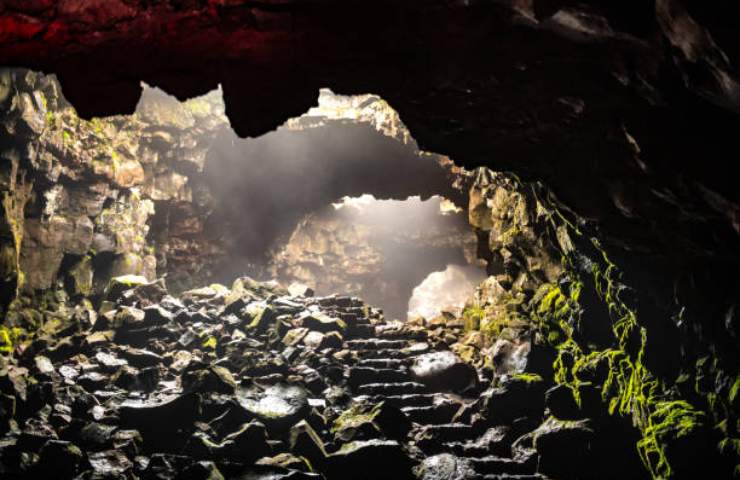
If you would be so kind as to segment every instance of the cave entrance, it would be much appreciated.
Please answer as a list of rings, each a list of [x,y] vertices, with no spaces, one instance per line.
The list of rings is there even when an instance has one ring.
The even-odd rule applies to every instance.
[[[214,283],[229,285],[238,277],[305,283],[319,294],[355,295],[383,308],[388,316],[404,320],[410,315],[434,315],[447,307],[459,307],[484,274],[476,257],[476,239],[468,220],[468,191],[475,177],[444,156],[423,151],[410,135],[399,116],[384,100],[374,95],[341,96],[324,89],[319,92],[317,106],[259,138],[240,139],[230,127],[220,89],[184,102],[146,84],[135,114],[84,121],[64,98],[56,78],[19,70],[11,75],[16,94],[7,118],[18,123],[17,134],[0,142],[7,153],[7,205],[17,217],[3,225],[4,271],[9,287],[19,284],[24,293],[65,290],[73,303],[88,298],[101,299],[110,277],[136,275],[151,280],[163,276],[174,294]]]
[[[186,193],[169,192],[156,202],[153,235],[156,240],[160,272],[167,272],[169,288],[180,291],[213,282],[229,285],[236,278],[247,275],[259,280],[277,279],[286,286],[293,282],[304,283],[319,295],[340,294],[357,296],[383,309],[390,318],[406,319],[410,315],[437,315],[443,308],[459,309],[485,275],[476,256],[476,238],[467,220],[466,173],[446,157],[421,151],[391,106],[375,95],[342,96],[325,89],[320,92],[317,107],[258,138],[240,139],[227,125],[208,126],[218,114],[196,120],[191,127],[211,136],[192,140],[204,146],[200,155],[166,151],[174,142],[162,145],[159,157],[167,159],[170,178],[159,182],[159,190],[182,188]],[[179,103],[156,90],[148,88],[138,109],[144,117],[178,107]],[[203,105],[189,106],[189,112],[222,112],[221,96],[216,92],[200,99]],[[201,163],[194,165],[191,158],[199,158]]]

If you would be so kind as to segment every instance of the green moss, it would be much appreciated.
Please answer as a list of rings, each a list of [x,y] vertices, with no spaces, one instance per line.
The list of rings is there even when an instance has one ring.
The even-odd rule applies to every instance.
[[[687,402],[679,400],[672,401],[655,401],[648,416],[646,425],[642,428],[643,438],[638,441],[638,450],[644,463],[649,469],[654,478],[669,478],[672,474],[672,470],[664,448],[664,441],[668,438],[680,438],[690,435],[701,425],[704,415]]]
[[[538,374],[530,373],[519,373],[512,375],[512,378],[526,383],[531,384],[540,382],[544,381],[542,377]]]
[[[202,347],[208,349],[216,349],[216,348],[218,344],[217,340],[214,336],[210,336],[202,343]]]
[[[654,478],[669,478],[673,472],[666,448],[669,440],[689,436],[705,423],[705,414],[688,402],[676,398],[675,392],[652,374],[646,366],[644,357],[648,340],[647,330],[639,325],[637,312],[626,304],[620,296],[625,287],[620,280],[620,273],[596,239],[591,239],[592,255],[586,263],[579,257],[577,269],[574,253],[564,251],[562,261],[565,272],[558,284],[545,284],[534,294],[529,308],[541,334],[559,352],[553,365],[555,382],[568,387],[579,405],[581,401],[580,391],[586,385],[596,382],[609,413],[630,418],[642,435],[636,447],[645,466]],[[586,281],[597,299],[605,305],[610,318],[614,342],[610,347],[601,349],[582,344],[579,332],[584,310],[581,301]],[[582,234],[558,212],[550,202],[548,218],[555,234],[557,229],[568,228],[570,238],[578,238]],[[589,248],[584,246],[578,254],[583,255]]]
[[[735,378],[734,382],[731,387],[729,393],[728,398],[731,404],[734,403],[740,390],[740,375],[739,375]]]
[[[5,353],[9,354],[12,353],[15,347],[23,342],[24,338],[29,336],[24,329],[17,327],[10,327],[0,326],[0,353]]]
[[[480,331],[484,333],[489,338],[497,338],[501,336],[506,328],[510,328],[515,329],[520,328],[524,328],[529,324],[516,310],[505,309],[501,311],[485,317],[480,325]]]
[[[469,306],[464,309],[462,313],[465,331],[472,331],[480,329],[481,322],[485,317],[485,311],[482,307],[478,306]]]
[[[0,326],[0,352],[4,353],[8,353],[12,352],[13,348],[13,344],[8,328]]]
[[[358,428],[364,424],[372,423],[377,416],[383,406],[382,402],[369,409],[364,405],[361,404],[355,405],[343,412],[334,422],[331,429],[332,434],[350,429],[354,429]]]
[[[740,456],[740,438],[724,438],[719,444],[720,451],[724,453],[731,453],[735,455]]]
[[[506,230],[500,235],[499,240],[502,244],[508,245],[512,244],[517,235],[518,235],[522,232],[516,223],[515,223]]]

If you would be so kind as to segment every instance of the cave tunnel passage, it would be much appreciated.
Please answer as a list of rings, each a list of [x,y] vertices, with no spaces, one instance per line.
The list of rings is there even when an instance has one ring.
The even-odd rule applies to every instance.
[[[413,290],[427,280],[410,313],[437,312],[444,307],[458,306],[465,300],[463,292],[432,307],[434,293],[443,288],[440,276],[461,281],[470,296],[479,279],[475,235],[467,220],[468,184],[473,177],[444,156],[421,151],[392,107],[376,95],[340,96],[325,88],[319,92],[317,106],[259,138],[240,139],[229,126],[220,89],[184,102],[146,85],[135,115],[84,121],[64,98],[55,78],[18,71],[13,77],[18,87],[19,134],[2,140],[6,152],[21,151],[29,144],[37,145],[36,150],[8,156],[30,188],[19,220],[25,229],[18,259],[26,290],[39,292],[60,287],[74,298],[103,294],[108,279],[121,275],[140,275],[150,279],[163,276],[174,293],[213,283],[228,285],[241,276],[305,283],[321,294],[352,294],[383,308],[390,317],[406,319]]]
[[[285,244],[271,258],[271,274],[284,283],[299,282],[314,288],[318,294],[327,295],[338,292],[357,296],[383,309],[388,318],[404,319],[408,316],[421,315],[431,319],[445,309],[460,309],[473,295],[475,286],[485,278],[483,266],[476,257],[476,238],[468,224],[466,213],[438,195],[423,201],[417,196],[403,200],[379,200],[368,194],[358,197],[345,197],[341,201],[306,215],[300,222]]]
[[[275,277],[283,283],[302,281],[321,294],[354,294],[382,307],[395,318],[405,318],[412,289],[430,272],[445,270],[446,266],[474,264],[475,238],[462,209],[453,204],[465,207],[467,193],[453,183],[465,174],[444,156],[421,152],[393,110],[375,95],[343,97],[322,89],[319,99],[319,106],[270,133],[254,139],[241,139],[229,128],[216,128],[208,140],[201,170],[183,171],[191,193],[187,201],[164,201],[155,206],[152,235],[158,242],[159,271],[167,273],[169,287],[181,291],[210,281],[229,285],[244,274],[263,280]],[[141,111],[151,110],[150,102],[172,102],[160,92],[148,91]],[[172,164],[174,169],[183,168],[176,156]]]

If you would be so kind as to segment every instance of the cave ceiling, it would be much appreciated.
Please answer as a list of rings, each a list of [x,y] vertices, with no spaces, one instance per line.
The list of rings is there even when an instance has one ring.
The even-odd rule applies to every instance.
[[[739,31],[733,23],[740,13],[737,2],[700,2],[696,0],[614,1],[523,0],[467,1],[209,0],[153,1],[141,0],[5,0],[0,3],[0,65],[31,68],[58,75],[65,96],[84,118],[134,112],[145,81],[185,100],[221,86],[230,123],[239,136],[260,136],[316,104],[318,90],[325,86],[340,94],[376,93],[393,105],[422,149],[447,154],[459,164],[513,171],[525,179],[545,181],[565,204],[595,225],[610,244],[680,270],[713,261],[736,264],[740,226],[740,193],[729,170],[740,154],[735,136],[740,129],[740,91],[734,66],[740,52]]]

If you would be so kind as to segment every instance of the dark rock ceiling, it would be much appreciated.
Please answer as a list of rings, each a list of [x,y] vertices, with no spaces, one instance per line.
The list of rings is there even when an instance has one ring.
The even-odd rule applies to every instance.
[[[383,97],[398,111],[422,149],[448,154],[463,166],[485,165],[546,182],[564,203],[595,225],[609,242],[642,261],[670,269],[675,292],[692,287],[702,275],[722,279],[722,269],[736,272],[740,218],[740,191],[730,170],[740,153],[735,135],[740,131],[740,90],[733,65],[740,55],[740,3],[732,1],[660,0],[591,1],[543,0],[460,1],[236,0],[5,0],[0,3],[0,64],[33,68],[58,75],[66,96],[84,117],[134,112],[143,80],[183,99],[204,93],[221,84],[231,125],[240,136],[259,136],[315,104],[320,86],[345,94],[373,92]]]

